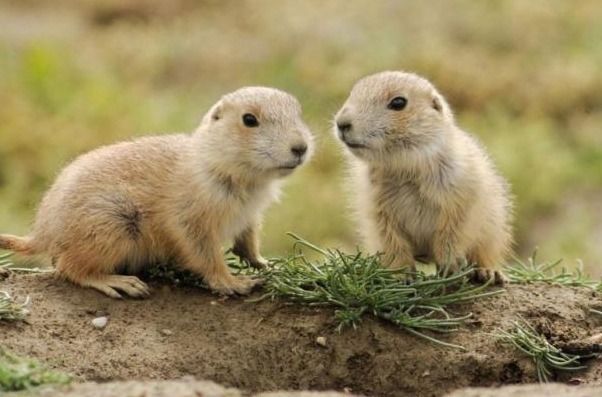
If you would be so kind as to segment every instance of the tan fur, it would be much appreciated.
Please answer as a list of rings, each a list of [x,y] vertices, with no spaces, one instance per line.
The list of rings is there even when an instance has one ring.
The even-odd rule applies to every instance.
[[[363,78],[357,82],[335,119],[337,136],[349,147],[355,180],[352,189],[357,192],[356,203],[361,232],[370,250],[384,252],[394,268],[407,266],[413,269],[415,258],[422,257],[454,268],[457,259],[463,258],[478,266],[476,278],[482,280],[494,278],[499,282],[504,281],[500,268],[511,247],[511,201],[506,181],[498,174],[484,149],[476,139],[456,126],[450,107],[429,81],[412,73],[396,72],[383,72]],[[393,110],[388,107],[394,97],[407,98],[407,105],[401,110]]]
[[[301,117],[301,107],[294,97],[281,91],[260,87],[246,87],[225,96],[209,111],[194,134],[147,137],[100,148],[81,156],[63,170],[40,204],[32,232],[25,238],[0,234],[0,247],[27,254],[44,253],[51,257],[59,273],[79,285],[95,288],[112,297],[119,297],[118,289],[132,296],[148,295],[148,287],[135,277],[114,274],[122,265],[134,270],[154,261],[170,260],[201,275],[213,291],[226,294],[236,293],[245,294],[258,282],[254,279],[233,276],[224,261],[221,248],[223,243],[235,242],[234,250],[255,267],[265,266],[265,261],[259,254],[257,232],[262,214],[267,205],[278,197],[278,179],[289,174],[309,157],[312,141],[311,134]],[[245,126],[242,120],[245,113],[252,113],[260,124],[255,127]]]

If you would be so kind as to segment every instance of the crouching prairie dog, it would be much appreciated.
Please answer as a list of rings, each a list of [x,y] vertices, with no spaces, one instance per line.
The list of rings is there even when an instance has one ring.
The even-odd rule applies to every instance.
[[[474,276],[479,282],[492,279],[503,284],[504,278],[500,268],[511,247],[511,199],[507,182],[499,175],[481,144],[473,137],[456,126],[451,109],[443,97],[429,81],[415,74],[395,71],[388,71],[365,77],[357,82],[335,119],[335,132],[351,154],[352,173],[356,179],[353,184],[361,232],[369,250],[383,252],[391,268],[409,267],[414,269],[415,258],[425,258],[451,270],[455,269],[458,259],[463,258],[477,266]]]
[[[249,277],[236,277],[230,273],[223,257],[222,242],[233,242],[233,251],[257,268],[267,264],[258,251],[258,227],[262,213],[268,204],[277,198],[280,180],[306,161],[311,154],[312,136],[302,118],[300,105],[294,97],[279,90],[262,87],[245,87],[224,96],[211,108],[193,134],[153,136],[99,148],[81,156],[64,168],[41,202],[32,231],[26,238],[0,234],[0,248],[23,254],[45,254],[51,258],[59,274],[79,285],[96,289],[114,298],[121,297],[119,291],[134,297],[148,295],[148,286],[136,277],[114,274],[123,266],[133,271],[152,262],[169,260],[200,275],[213,291],[224,294],[247,294],[259,280]]]

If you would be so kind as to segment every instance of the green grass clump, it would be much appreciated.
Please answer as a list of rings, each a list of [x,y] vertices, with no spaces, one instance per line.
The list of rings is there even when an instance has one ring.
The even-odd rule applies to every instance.
[[[57,372],[48,370],[45,366],[32,359],[17,356],[12,354],[0,346],[0,391],[18,391],[45,384],[66,384],[71,381],[71,377],[67,375]]]
[[[201,277],[190,271],[183,269],[181,269],[168,263],[157,263],[143,270],[142,275],[143,278],[147,278],[153,280],[163,280],[175,284],[179,284],[208,289],[208,287]]]
[[[29,302],[29,297],[27,297],[23,303],[16,302],[12,296],[8,292],[4,291],[0,291],[0,321],[25,321],[27,316],[29,312],[26,308]]]
[[[529,284],[539,282],[555,285],[585,287],[600,290],[602,283],[590,279],[582,270],[582,264],[573,272],[569,272],[563,266],[558,273],[557,269],[562,261],[561,259],[551,263],[544,262],[540,263],[536,263],[536,258],[537,250],[532,255],[526,262],[516,258],[514,264],[505,267],[505,273],[508,277],[511,284]]]
[[[295,235],[290,235],[297,240],[296,245],[316,251],[322,256],[322,260],[308,260],[301,251],[295,256],[283,259],[264,273],[266,280],[263,288],[267,292],[259,299],[270,298],[283,298],[293,302],[313,306],[334,306],[338,308],[335,314],[340,329],[346,326],[356,327],[364,315],[370,314],[386,320],[415,335],[433,342],[450,347],[462,348],[461,346],[450,344],[426,334],[425,330],[443,333],[456,330],[471,314],[452,315],[446,306],[455,303],[475,300],[505,292],[501,289],[488,292],[488,285],[473,286],[468,281],[472,268],[465,267],[446,277],[427,276],[419,272],[411,273],[406,269],[395,270],[383,268],[378,255],[354,254],[346,254],[336,250],[324,250]]]
[[[536,367],[537,376],[540,382],[548,382],[550,376],[554,370],[571,371],[585,369],[585,366],[580,365],[579,360],[584,358],[578,355],[569,354],[562,352],[562,350],[552,345],[544,336],[540,334],[525,320],[521,318],[521,320],[513,323],[514,327],[511,331],[500,330],[494,335],[502,341],[513,345],[518,349],[533,359]]]
[[[26,307],[30,301],[27,297],[23,303],[16,302],[12,296],[7,291],[0,291],[0,321],[24,321],[28,314]],[[2,277],[2,271],[12,265],[11,254],[9,253],[0,255],[0,277]]]

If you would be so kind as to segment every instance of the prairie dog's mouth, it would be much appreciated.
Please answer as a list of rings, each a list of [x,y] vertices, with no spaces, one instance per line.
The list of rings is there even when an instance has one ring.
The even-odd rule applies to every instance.
[[[287,164],[275,168],[274,171],[279,177],[282,177],[287,176],[291,174],[295,171],[298,166],[299,165]]]
[[[295,169],[303,163],[303,161],[301,160],[299,161],[289,162],[279,165],[281,166],[275,167],[279,170],[285,170],[283,171],[289,170],[293,170]]]
[[[369,147],[365,145],[360,143],[354,142],[345,141],[343,142],[347,145],[346,146],[352,149],[366,149]]]

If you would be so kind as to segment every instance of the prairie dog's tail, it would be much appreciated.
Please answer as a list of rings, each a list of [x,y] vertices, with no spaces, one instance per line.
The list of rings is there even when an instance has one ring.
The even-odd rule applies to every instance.
[[[3,249],[15,252],[15,253],[23,255],[33,255],[38,254],[31,243],[31,239],[27,237],[21,237],[12,235],[4,234],[0,234],[0,249]]]

